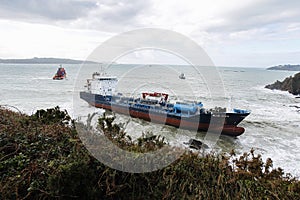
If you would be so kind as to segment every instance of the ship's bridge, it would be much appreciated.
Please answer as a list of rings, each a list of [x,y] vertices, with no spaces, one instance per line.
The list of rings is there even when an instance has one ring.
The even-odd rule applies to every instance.
[[[88,79],[87,82],[88,91],[91,93],[106,96],[112,96],[112,95],[115,91],[118,81],[117,77],[113,76],[109,76],[96,73],[94,73],[92,79]]]

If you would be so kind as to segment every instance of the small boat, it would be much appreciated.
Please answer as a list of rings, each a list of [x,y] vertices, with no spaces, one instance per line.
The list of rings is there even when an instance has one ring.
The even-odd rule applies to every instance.
[[[185,77],[184,73],[181,73],[179,76],[180,79],[185,79]]]
[[[245,129],[237,126],[244,118],[250,114],[249,110],[234,109],[231,111],[226,111],[226,109],[218,109],[208,110],[204,108],[202,102],[181,102],[171,103],[168,99],[169,95],[165,93],[153,92],[155,93],[147,92],[142,93],[141,98],[126,97],[122,95],[114,94],[118,81],[117,77],[104,75],[98,73],[94,73],[92,79],[88,79],[86,87],[87,91],[80,92],[80,98],[82,99],[94,107],[101,108],[121,114],[128,115],[133,118],[137,118],[157,123],[185,129],[201,131],[208,131],[209,129],[214,132],[220,132],[223,134],[231,136],[238,136],[244,133]]]
[[[60,66],[57,70],[56,74],[53,76],[53,80],[62,80],[66,78],[66,72],[64,68],[63,68],[61,64]]]

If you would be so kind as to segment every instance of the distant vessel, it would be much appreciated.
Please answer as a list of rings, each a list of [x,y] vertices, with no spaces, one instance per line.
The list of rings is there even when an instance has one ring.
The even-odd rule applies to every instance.
[[[237,126],[244,118],[250,114],[250,112],[246,110],[236,109],[230,112],[226,112],[226,109],[220,109],[208,110],[204,108],[202,102],[182,102],[170,103],[168,99],[169,95],[165,93],[160,93],[154,92],[152,93],[144,92],[140,98],[125,97],[121,94],[117,95],[113,95],[118,81],[116,77],[104,75],[99,73],[94,73],[92,79],[87,79],[87,90],[80,92],[80,98],[84,100],[93,106],[116,112],[117,113],[128,115],[135,118],[139,118],[148,121],[173,126],[179,128],[202,131],[206,131],[208,130],[215,132],[220,132],[223,134],[231,136],[238,136],[245,132],[245,128]],[[224,121],[224,124],[217,123]],[[212,120],[215,124],[211,124]]]
[[[179,76],[180,79],[185,79],[185,77],[184,73],[181,73]]]
[[[53,76],[53,80],[62,80],[66,78],[66,72],[64,68],[63,68],[61,64],[60,66],[57,70],[56,74]]]

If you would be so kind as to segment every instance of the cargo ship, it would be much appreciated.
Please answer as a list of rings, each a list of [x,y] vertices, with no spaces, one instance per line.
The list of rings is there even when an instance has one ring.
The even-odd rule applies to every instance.
[[[201,102],[182,101],[182,102],[171,103],[167,93],[153,92],[143,92],[140,97],[136,98],[123,96],[122,94],[115,94],[115,89],[117,85],[118,81],[117,77],[107,75],[98,73],[94,73],[91,79],[87,79],[86,91],[80,91],[80,98],[82,99],[92,106],[115,112],[116,113],[127,115],[134,118],[137,118],[155,123],[163,124],[184,129],[202,131],[209,131],[213,133],[220,133],[226,135],[235,137],[243,134],[245,130],[243,127],[239,127],[238,125],[244,118],[250,114],[250,111],[241,109],[234,109],[228,113],[225,108],[205,109]]]

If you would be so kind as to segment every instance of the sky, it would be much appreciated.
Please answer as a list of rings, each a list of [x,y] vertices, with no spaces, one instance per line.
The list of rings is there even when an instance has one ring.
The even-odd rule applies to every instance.
[[[143,0],[50,0],[1,0],[0,5],[0,58],[16,58],[53,57],[79,59],[85,60],[95,48],[110,38],[124,32],[146,28],[159,28],[174,31],[184,35],[197,43],[202,47],[217,66],[256,67],[267,67],[280,64],[300,64],[300,13],[300,0],[226,0]],[[136,52],[124,59],[125,63],[135,62],[138,58],[141,63],[153,61],[153,50],[143,52]],[[167,56],[163,54],[158,57],[166,62],[172,62],[172,56]]]

